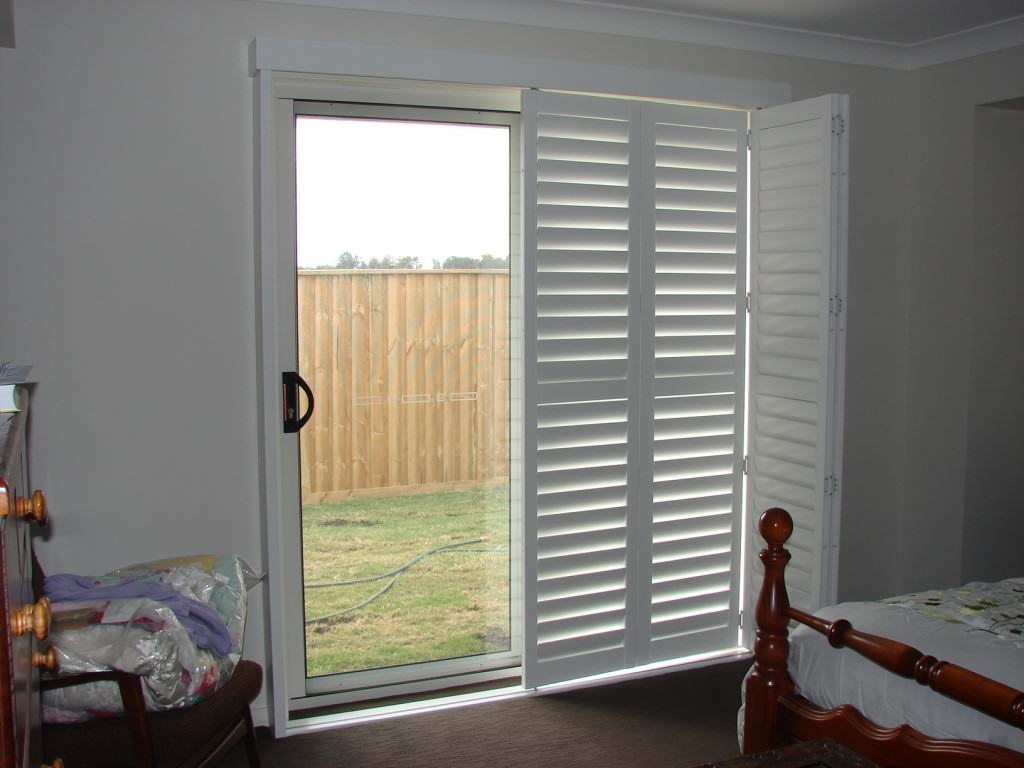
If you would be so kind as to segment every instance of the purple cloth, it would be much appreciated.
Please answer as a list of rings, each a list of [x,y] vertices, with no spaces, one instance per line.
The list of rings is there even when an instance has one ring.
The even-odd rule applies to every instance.
[[[136,577],[130,577],[118,583],[104,585],[96,583],[96,579],[72,574],[56,574],[45,578],[44,593],[52,602],[106,600],[138,598],[149,598],[162,604],[172,611],[189,634],[198,648],[207,649],[219,656],[227,656],[231,647],[231,639],[225,623],[219,614],[207,605],[197,600],[184,596],[172,587],[159,581],[140,580]]]

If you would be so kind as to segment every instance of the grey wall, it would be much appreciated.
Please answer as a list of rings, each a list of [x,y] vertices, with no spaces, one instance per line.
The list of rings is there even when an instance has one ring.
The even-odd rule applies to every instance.
[[[912,135],[908,145],[910,190],[902,204],[910,229],[905,265],[910,275],[907,297],[906,379],[902,382],[907,398],[906,502],[899,514],[900,538],[906,543],[900,555],[897,582],[902,590],[947,586],[962,582],[961,566],[967,525],[963,513],[967,489],[969,416],[969,388],[973,342],[980,337],[971,327],[986,298],[971,296],[982,261],[997,257],[976,254],[975,195],[976,105],[1024,96],[1024,49],[1020,48],[927,69],[912,74],[908,91]],[[1019,186],[1005,175],[986,179],[986,196],[1019,200]],[[989,542],[975,541],[971,549],[999,548],[999,537]],[[1007,494],[1015,482],[1013,473],[998,481]]]
[[[976,111],[974,144],[975,218],[973,287],[969,298],[973,314],[968,394],[963,565],[962,580],[992,580],[1024,574],[1024,557],[1019,544],[1024,540],[1024,491],[1019,482],[1024,462],[1024,300],[1024,111],[980,106]]]
[[[32,481],[48,493],[55,524],[39,552],[47,569],[94,573],[128,562],[194,551],[236,551],[261,567],[254,327],[252,89],[246,47],[257,36],[501,53],[789,82],[797,99],[835,91],[852,95],[847,389],[840,594],[843,599],[871,597],[959,579],[968,432],[969,318],[959,311],[974,268],[972,211],[974,104],[1023,94],[1024,48],[913,73],[593,34],[227,0],[35,0],[16,6],[17,49],[0,49],[0,286],[0,358],[33,363],[37,382],[31,425]],[[265,659],[259,589],[247,635],[247,656]]]

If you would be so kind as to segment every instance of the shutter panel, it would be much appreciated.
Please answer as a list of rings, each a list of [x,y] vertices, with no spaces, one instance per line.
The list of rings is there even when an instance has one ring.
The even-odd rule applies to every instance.
[[[741,303],[745,258],[745,113],[528,91],[523,101],[525,560],[524,684],[529,687],[737,645],[740,430],[743,420],[743,316]]]
[[[827,96],[754,112],[752,133],[751,342],[750,373],[748,499],[750,574],[748,600],[756,600],[762,572],[756,553],[764,546],[756,530],[758,516],[766,507],[781,506],[791,513],[795,526],[788,547],[793,556],[786,572],[791,604],[809,611],[834,601],[837,551],[844,342],[842,304],[845,290],[846,144],[846,96]]]
[[[651,573],[639,582],[650,590],[649,661],[656,661],[735,646],[738,637],[739,553],[744,385],[747,112],[652,104],[645,111],[645,177],[654,182],[654,206],[647,209],[650,251],[644,258],[644,295],[654,299],[645,303],[643,424],[652,424],[653,478],[650,512],[641,517],[649,528]]]
[[[629,358],[639,330],[635,321],[640,293],[630,291],[631,269],[636,272],[639,241],[631,207],[631,185],[635,180],[636,106],[618,101],[526,91],[523,102],[524,172],[524,350],[525,612],[524,683],[529,687],[621,668],[626,665],[627,625],[628,519],[637,485],[631,475],[635,470],[637,362]]]

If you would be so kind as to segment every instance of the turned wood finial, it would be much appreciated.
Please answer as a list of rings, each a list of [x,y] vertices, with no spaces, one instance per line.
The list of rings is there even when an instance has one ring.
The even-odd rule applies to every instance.
[[[790,537],[793,531],[793,522],[789,513],[785,510],[774,506],[764,511],[759,518],[759,532],[770,548],[776,548],[782,546]]]
[[[774,507],[764,511],[759,518],[759,532],[767,544],[758,555],[764,567],[764,576],[758,600],[755,607],[756,633],[757,637],[767,642],[771,637],[771,645],[785,640],[789,618],[785,615],[789,606],[784,577],[785,568],[791,557],[784,545],[793,532],[793,522],[789,513],[782,508]]]

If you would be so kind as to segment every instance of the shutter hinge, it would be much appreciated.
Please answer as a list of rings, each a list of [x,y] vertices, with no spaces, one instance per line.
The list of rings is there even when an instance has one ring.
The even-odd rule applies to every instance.
[[[746,311],[749,314],[752,310],[752,297],[750,292],[747,292],[745,299],[745,303]]]
[[[834,475],[829,475],[825,477],[825,496],[834,496],[838,491],[838,478]]]
[[[834,114],[832,117],[832,134],[838,136],[842,136],[845,132],[845,118],[840,114]]]
[[[745,455],[743,458],[742,471],[744,475],[749,475],[749,456]]]
[[[752,147],[752,135],[751,130],[748,129],[746,139],[747,144],[747,148],[749,151]]]
[[[829,314],[836,317],[843,312],[843,300],[841,296],[838,295],[834,295],[829,298]]]
[[[741,630],[744,626],[744,611],[740,609],[739,614],[739,627]]]

